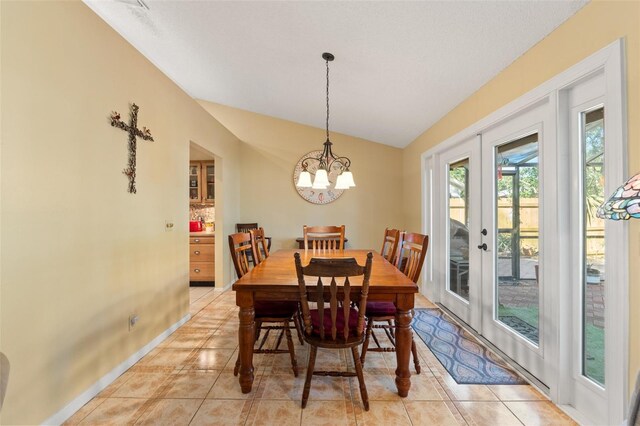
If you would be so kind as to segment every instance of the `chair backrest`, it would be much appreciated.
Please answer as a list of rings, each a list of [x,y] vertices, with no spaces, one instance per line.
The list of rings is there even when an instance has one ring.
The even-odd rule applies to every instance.
[[[427,252],[429,239],[428,236],[416,233],[408,233],[400,232],[398,255],[396,262],[396,266],[408,277],[415,283],[417,283]]]
[[[383,257],[391,263],[395,264],[396,257],[400,234],[400,230],[386,228],[385,231],[383,243],[380,253]]]
[[[264,230],[261,226],[260,228],[251,230],[250,232],[252,240],[253,250],[253,258],[256,265],[260,263],[269,256],[268,244],[264,234]]]
[[[254,229],[258,229],[258,223],[236,223],[236,231],[239,233],[248,233],[252,230]]]
[[[354,258],[312,258],[307,266],[302,266],[299,252],[294,255],[300,293],[300,304],[302,311],[304,333],[308,336],[314,333],[309,306],[309,300],[316,302],[319,319],[318,323],[324,326],[326,316],[330,317],[331,329],[331,336],[326,336],[325,327],[321,326],[315,332],[322,340],[345,341],[354,336],[360,338],[364,332],[366,304],[367,300],[372,261],[372,253],[368,253],[365,266],[359,266]],[[354,331],[349,327],[351,307],[351,301],[357,301],[359,307],[358,314],[357,326]],[[348,277],[363,276],[362,286],[352,287]],[[307,288],[304,276],[313,276],[318,278],[316,286]],[[337,316],[338,308],[343,310],[344,326],[338,331]],[[325,308],[325,287],[328,287],[329,313]],[[344,283],[339,287],[335,278],[344,278]],[[322,281],[331,278],[328,286]]]
[[[316,250],[317,249],[324,250],[333,249],[340,250],[344,249],[344,244],[345,226],[311,226],[303,225],[304,246],[305,250],[310,249]]]
[[[249,255],[253,253],[253,246],[250,233],[236,233],[228,236],[230,252],[238,278],[240,278],[250,270],[250,259]]]

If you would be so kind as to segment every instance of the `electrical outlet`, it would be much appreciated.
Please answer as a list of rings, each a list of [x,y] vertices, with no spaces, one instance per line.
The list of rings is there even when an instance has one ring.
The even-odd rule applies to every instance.
[[[138,315],[134,314],[133,314],[129,316],[129,331],[131,331],[136,325],[139,320],[139,319]]]
[[[166,232],[170,232],[173,231],[174,227],[174,223],[172,221],[168,220],[166,220],[165,223],[165,230]]]

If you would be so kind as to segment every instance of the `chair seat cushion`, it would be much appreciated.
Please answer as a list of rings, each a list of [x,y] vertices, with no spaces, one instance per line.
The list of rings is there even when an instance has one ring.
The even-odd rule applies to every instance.
[[[358,310],[350,307],[348,322],[351,336],[357,336],[358,316]],[[320,317],[317,309],[309,310],[313,329],[313,334],[320,335]],[[342,336],[345,323],[344,312],[340,307],[337,312],[336,319],[337,337]],[[331,338],[331,328],[332,325],[330,309],[324,309],[324,322],[325,338]]]
[[[391,302],[367,302],[366,309],[366,316],[386,316],[395,315],[396,311],[395,305]]]
[[[255,310],[255,318],[281,317],[292,317],[298,308],[298,303],[289,301],[256,301],[254,306]]]

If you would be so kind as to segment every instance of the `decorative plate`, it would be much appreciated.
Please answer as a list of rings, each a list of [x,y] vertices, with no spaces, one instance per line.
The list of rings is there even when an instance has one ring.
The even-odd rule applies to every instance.
[[[294,187],[295,187],[299,195],[307,201],[314,204],[328,204],[334,201],[340,197],[344,191],[340,189],[334,189],[335,184],[340,171],[340,165],[336,164],[331,169],[328,174],[328,178],[330,182],[330,187],[326,189],[302,188],[295,186],[299,176],[303,169],[302,166],[302,162],[305,158],[312,157],[318,157],[324,151],[320,150],[315,150],[303,155],[297,163],[294,169],[293,178]],[[307,170],[311,173],[313,181],[315,173],[318,167],[318,161],[307,161]],[[334,153],[337,157],[339,155]]]

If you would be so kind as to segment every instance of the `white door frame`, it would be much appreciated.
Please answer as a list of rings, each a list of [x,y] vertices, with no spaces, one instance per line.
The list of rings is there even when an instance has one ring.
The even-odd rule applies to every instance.
[[[591,73],[604,69],[606,93],[606,116],[605,120],[607,143],[615,142],[615,146],[607,145],[607,172],[605,193],[609,194],[627,178],[627,135],[626,80],[624,62],[624,39],[619,39],[525,94],[421,154],[422,190],[422,232],[430,235],[433,243],[430,253],[442,251],[446,247],[434,220],[432,189],[437,185],[434,156],[457,143],[481,133],[485,129],[547,97],[555,107],[556,136],[559,141],[568,136],[570,130],[566,128],[568,113],[561,108],[564,91]],[[617,324],[607,330],[605,348],[608,406],[606,417],[609,424],[621,424],[625,417],[628,398],[628,308],[628,272],[628,223],[606,223],[606,236],[618,242],[617,259],[612,259],[613,264],[606,263],[609,273],[606,280],[617,284],[608,286],[606,295],[607,301],[606,324]],[[573,320],[570,309],[560,309],[572,305],[572,294],[569,286],[549,286],[548,291],[552,302],[546,307],[550,320],[556,324],[549,355],[549,359],[558,371],[547,384],[552,401],[563,406],[575,419],[588,424],[591,420],[570,406],[574,403],[572,346]],[[546,265],[541,274],[541,279],[547,282],[567,282],[571,281],[570,258],[561,237],[554,245],[558,253],[556,261]],[[433,254],[428,260],[422,282],[422,291],[435,302],[441,301],[439,285],[442,272]],[[561,235],[569,226],[570,212],[564,208],[547,231],[550,235]],[[557,167],[558,192],[568,183],[569,167]],[[556,147],[558,161],[568,161],[568,144],[558,143]]]

